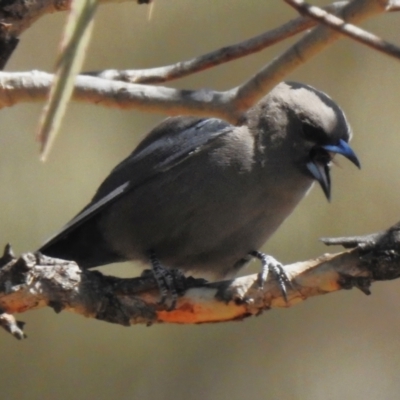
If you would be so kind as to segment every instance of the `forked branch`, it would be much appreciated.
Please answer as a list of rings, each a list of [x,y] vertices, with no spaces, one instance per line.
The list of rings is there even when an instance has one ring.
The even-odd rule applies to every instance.
[[[222,92],[211,90],[179,90],[171,88],[136,84],[83,75],[77,77],[73,99],[110,107],[133,108],[153,112],[165,113],[169,115],[184,114],[221,117],[236,124],[244,112],[290,73],[340,37],[341,33],[330,28],[321,20],[323,24],[315,28],[239,86]],[[303,20],[297,20],[289,30],[287,23],[282,28],[284,32],[270,31],[260,37],[251,39],[233,50],[228,51],[225,59],[223,49],[195,60],[169,67],[164,67],[156,73],[153,68],[148,74],[143,70],[135,79],[139,81],[149,79],[154,82],[179,77],[180,72],[184,75],[239,57],[241,50],[243,55],[258,49],[260,40],[265,45],[269,40],[282,39],[288,32],[291,34],[310,23]],[[0,74],[0,108],[26,101],[44,100],[52,82],[52,75],[44,73],[4,73]],[[387,2],[380,0],[355,0],[350,3],[335,5],[340,21],[357,22],[386,11]],[[112,78],[121,77],[110,73]],[[110,77],[106,71],[105,77]]]

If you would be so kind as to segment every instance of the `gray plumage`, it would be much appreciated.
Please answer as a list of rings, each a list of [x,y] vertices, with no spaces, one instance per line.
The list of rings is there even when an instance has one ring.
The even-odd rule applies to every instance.
[[[351,135],[351,130],[341,109],[326,95],[307,85],[289,82],[280,84],[245,114],[240,127],[215,118],[177,117],[169,118],[151,131],[127,159],[120,163],[102,183],[89,205],[39,250],[46,255],[76,261],[83,269],[126,260],[139,260],[147,263],[150,249],[164,265],[204,276],[222,277],[232,275],[249,260],[249,252],[259,249],[284,221],[310,189],[317,179],[329,199],[330,191],[329,163],[334,153],[341,153],[358,165],[358,160],[347,144]]]

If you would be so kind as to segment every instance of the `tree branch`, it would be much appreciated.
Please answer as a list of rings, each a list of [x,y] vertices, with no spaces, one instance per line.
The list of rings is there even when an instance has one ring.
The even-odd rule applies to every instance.
[[[373,34],[354,25],[348,23],[321,8],[308,4],[302,0],[283,0],[297,10],[301,14],[314,19],[314,20],[326,25],[335,30],[358,42],[392,57],[399,59],[400,57],[400,47],[388,42]]]
[[[51,13],[70,10],[71,0],[36,0],[30,1],[20,0],[4,1],[0,5],[0,69],[3,69],[18,43],[18,37],[42,16]],[[120,2],[128,1],[130,0],[99,0],[99,3]],[[139,4],[149,3],[147,1],[135,0]]]
[[[400,222],[386,231],[362,237],[342,238],[336,240],[326,239],[324,241],[336,244],[341,243],[353,249],[337,254],[326,254],[314,260],[296,263],[285,267],[293,288],[288,288],[288,302],[285,302],[278,284],[274,279],[269,279],[262,290],[258,287],[258,274],[238,278],[233,280],[210,283],[188,277],[188,288],[180,297],[174,310],[168,311],[158,303],[159,295],[156,283],[151,273],[145,273],[139,278],[123,279],[102,275],[99,271],[80,270],[76,263],[47,257],[37,253],[27,253],[16,259],[8,245],[0,262],[0,325],[4,325],[3,321],[12,321],[5,327],[20,339],[23,335],[22,328],[24,324],[15,321],[11,314],[19,313],[48,306],[59,312],[63,310],[74,312],[88,317],[128,326],[133,324],[174,323],[190,324],[197,323],[222,322],[242,319],[272,308],[293,306],[311,297],[336,291],[356,287],[366,294],[370,294],[369,288],[372,282],[400,278]]]
[[[134,84],[81,75],[76,78],[73,99],[79,101],[90,103],[107,107],[142,110],[149,112],[163,112],[171,115],[186,114],[197,115],[216,116],[230,120],[234,120],[230,107],[232,93],[207,90],[180,90],[172,88],[148,85]],[[9,107],[21,102],[44,101],[53,82],[53,75],[45,72],[33,71],[31,72],[0,72],[0,108]]]
[[[274,59],[255,75],[236,89],[234,104],[234,108],[242,110],[246,110],[250,107],[266,93],[267,93],[277,84],[298,67],[303,64],[335,41],[341,37],[340,33],[329,28],[323,25],[319,25],[283,53]],[[357,22],[386,11],[386,2],[379,0],[354,0],[344,7],[339,13],[340,17],[347,22]]]
[[[5,37],[18,37],[42,16],[53,13],[70,10],[71,0],[34,0],[28,2],[24,0],[13,0],[2,3],[0,9],[0,38]],[[112,3],[120,3],[132,0],[99,0],[99,4]],[[139,4],[146,4],[138,0],[133,0]]]
[[[183,114],[220,117],[235,123],[240,119],[241,114],[267,93],[288,74],[340,37],[340,33],[325,26],[319,26],[306,35],[294,45],[267,65],[241,86],[222,92],[201,89],[197,91],[180,90],[164,87],[158,87],[120,82],[88,76],[77,76],[73,99],[110,107],[131,108],[153,112],[163,112],[170,115]],[[0,73],[0,107],[10,106],[19,102],[44,100],[52,81],[52,75],[40,72],[24,73],[4,73]],[[386,2],[375,0],[355,0],[344,7],[341,12],[342,18],[349,21],[357,21],[385,11]]]
[[[310,6],[299,0],[286,1],[308,17],[300,17],[288,22],[277,28],[240,43],[222,48],[190,60],[167,66],[142,70],[109,70],[93,72],[87,72],[86,74],[107,79],[120,80],[133,83],[159,83],[183,77],[248,55],[259,51],[278,42],[314,26],[316,22],[329,23],[323,20],[333,18],[328,13],[335,14],[350,2],[346,1],[339,1],[322,8]],[[17,37],[27,29],[42,16],[51,13],[69,10],[71,1],[51,0],[37,0],[29,2],[22,0],[14,0],[0,6],[0,67],[5,64],[17,44]],[[392,1],[384,1],[385,11],[398,11],[399,7]],[[121,2],[130,0],[100,0],[100,3]],[[320,15],[325,10],[326,19]],[[148,2],[136,1],[140,4]],[[342,33],[347,33],[345,28]],[[1,51],[3,46],[6,51]]]
[[[171,65],[153,68],[138,70],[121,70],[113,69],[101,71],[84,72],[83,75],[88,75],[106,79],[118,80],[133,83],[160,83],[184,77],[246,56],[260,51],[279,42],[295,35],[316,25],[317,22],[307,17],[298,17],[278,27],[239,43],[221,48],[186,61],[182,61]],[[323,8],[334,13],[340,11],[344,6],[348,4],[348,1],[340,1]]]

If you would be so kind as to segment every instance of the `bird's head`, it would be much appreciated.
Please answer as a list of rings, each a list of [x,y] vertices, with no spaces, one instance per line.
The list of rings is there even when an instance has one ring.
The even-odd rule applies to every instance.
[[[269,133],[266,146],[276,147],[278,156],[283,157],[288,156],[297,170],[315,180],[319,183],[326,197],[330,200],[331,187],[330,170],[331,162],[336,154],[344,156],[360,168],[360,162],[348,143],[352,134],[351,129],[342,110],[330,97],[308,85],[292,82],[283,82],[278,85],[254,108],[260,117],[257,122],[257,127]],[[281,148],[281,155],[278,154]]]

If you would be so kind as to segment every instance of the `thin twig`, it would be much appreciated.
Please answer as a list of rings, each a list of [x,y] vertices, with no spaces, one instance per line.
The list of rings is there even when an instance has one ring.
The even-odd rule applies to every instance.
[[[34,0],[30,1],[22,0],[13,0],[11,1],[5,2],[0,5],[0,37],[18,37],[40,18],[45,15],[69,10],[71,5],[71,0]],[[112,3],[120,3],[129,1],[133,1],[137,2],[137,0],[99,0],[99,4]]]
[[[235,89],[235,103],[234,108],[238,110],[245,110],[258,101],[263,94],[267,93],[290,73],[320,52],[320,51],[340,38],[340,33],[322,25],[315,28],[283,53],[274,59],[257,73],[257,74]],[[343,8],[340,13],[341,17],[346,21],[357,22],[385,11],[385,4],[379,0],[354,0]]]
[[[99,77],[106,79],[118,80],[133,83],[159,83],[181,78],[246,56],[260,51],[270,46],[297,34],[316,25],[316,22],[307,17],[299,17],[288,22],[276,28],[261,34],[239,43],[221,48],[189,60],[179,62],[175,64],[154,68],[139,70],[119,70],[113,69],[101,71],[84,72],[83,75],[87,75]],[[327,6],[326,9],[332,12],[336,12],[342,9],[349,1],[340,1]]]
[[[326,26],[320,25],[307,34],[290,48],[263,68],[255,75],[240,86],[223,92],[201,89],[196,91],[192,90],[181,90],[165,87],[156,87],[148,85],[134,84],[81,75],[76,78],[73,99],[110,107],[116,107],[124,109],[135,109],[172,115],[180,114],[206,116],[213,116],[223,118],[233,123],[237,123],[243,113],[282,80],[297,67],[303,64],[326,47],[341,37],[340,33]],[[0,77],[0,108],[13,105],[19,102],[43,101],[48,91],[54,76],[42,72],[22,73],[9,73],[1,72]],[[355,0],[343,8],[342,15],[343,20],[359,21],[385,11],[385,5],[379,0]]]
[[[302,0],[283,0],[288,4],[297,10],[300,14],[308,16],[321,23],[324,24],[350,38],[371,48],[398,59],[400,59],[400,47],[388,42],[373,34],[367,31],[349,23],[319,7],[308,4]]]

